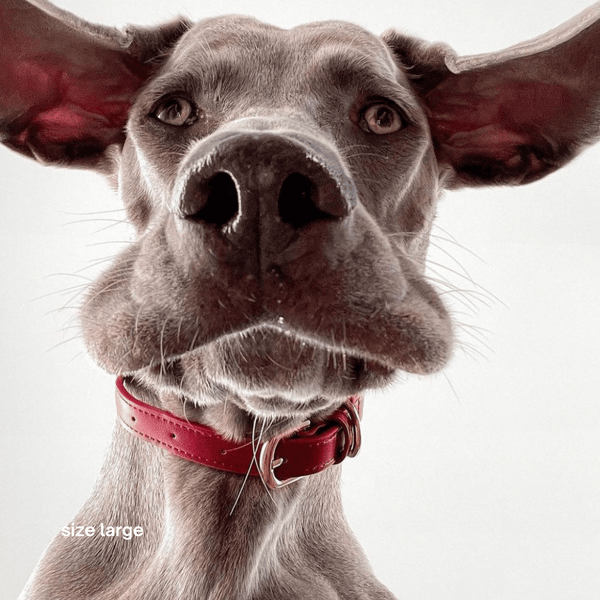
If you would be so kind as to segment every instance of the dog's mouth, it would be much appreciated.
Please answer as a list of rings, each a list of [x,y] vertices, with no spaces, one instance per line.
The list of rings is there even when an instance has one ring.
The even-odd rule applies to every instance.
[[[142,370],[145,375],[163,388],[175,390],[200,405],[229,400],[252,413],[264,416],[310,414],[327,409],[346,397],[360,392],[366,388],[380,387],[393,378],[395,369],[378,361],[314,339],[286,327],[284,323],[276,322],[250,327],[238,332],[221,336],[215,340],[191,350],[156,361]]]
[[[285,279],[279,275],[263,279],[261,288],[250,275],[241,281],[235,270],[221,265],[219,278],[209,274],[177,282],[151,270],[160,258],[133,248],[126,251],[93,289],[82,313],[84,334],[90,352],[110,373],[142,376],[154,390],[170,390],[200,406],[234,402],[263,415],[308,413],[340,403],[346,397],[389,385],[397,371],[425,374],[438,370],[447,361],[452,341],[448,315],[431,287],[415,276],[407,279],[403,294],[398,294],[392,260],[387,260],[388,270],[380,267],[350,278],[349,269],[314,268],[307,260],[299,265],[303,271]],[[137,273],[145,273],[145,279],[137,283]],[[134,273],[128,280],[121,274]]]

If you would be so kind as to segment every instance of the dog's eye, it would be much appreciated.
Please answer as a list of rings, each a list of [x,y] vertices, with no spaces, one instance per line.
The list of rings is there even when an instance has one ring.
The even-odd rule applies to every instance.
[[[400,130],[404,124],[403,120],[399,113],[393,108],[387,104],[382,103],[378,103],[370,106],[364,111],[362,120],[364,124],[364,128],[370,132],[381,135],[391,134]]]
[[[169,125],[176,126],[187,126],[192,124],[198,119],[198,110],[187,100],[180,97],[171,97],[161,102],[157,107],[153,113],[156,119]]]

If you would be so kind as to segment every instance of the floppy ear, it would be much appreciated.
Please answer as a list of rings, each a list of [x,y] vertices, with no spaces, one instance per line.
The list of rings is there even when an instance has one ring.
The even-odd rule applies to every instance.
[[[15,150],[43,162],[109,169],[105,151],[110,145],[122,143],[128,112],[140,87],[159,66],[158,58],[190,27],[186,21],[179,21],[154,29],[129,29],[124,32],[88,23],[44,0],[0,0],[0,141]]]
[[[387,32],[383,37],[410,78],[427,111],[436,153],[440,164],[451,169],[447,187],[471,185],[528,183],[549,174],[569,161],[584,147],[600,138],[600,4],[599,2],[562,26],[540,37],[496,53],[458,58],[450,48],[413,39],[393,31]]]

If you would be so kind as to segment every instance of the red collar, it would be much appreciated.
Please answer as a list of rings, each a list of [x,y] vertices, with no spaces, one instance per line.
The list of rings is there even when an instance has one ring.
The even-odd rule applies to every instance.
[[[362,410],[362,398],[355,396],[351,397],[331,415],[318,422],[305,421],[298,428],[283,433],[257,445],[250,440],[241,444],[227,439],[208,426],[188,421],[136,399],[124,387],[123,378],[119,377],[116,382],[117,413],[123,426],[129,431],[157,445],[182,458],[220,470],[243,475],[259,476],[270,489],[276,489],[305,476],[317,473],[332,465],[340,462],[347,456],[355,456],[361,446],[360,417]]]

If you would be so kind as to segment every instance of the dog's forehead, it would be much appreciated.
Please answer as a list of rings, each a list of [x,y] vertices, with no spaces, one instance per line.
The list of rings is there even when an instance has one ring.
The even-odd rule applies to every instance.
[[[279,28],[250,17],[238,16],[226,16],[203,20],[194,25],[182,39],[173,52],[172,60],[179,65],[206,67],[213,62],[223,63],[228,60],[249,68],[276,71],[283,70],[291,72],[300,68],[315,70],[318,66],[338,64],[338,70],[367,70],[375,76],[396,80],[403,77],[388,48],[381,38],[357,25],[341,21],[329,21],[310,23],[290,29]]]

